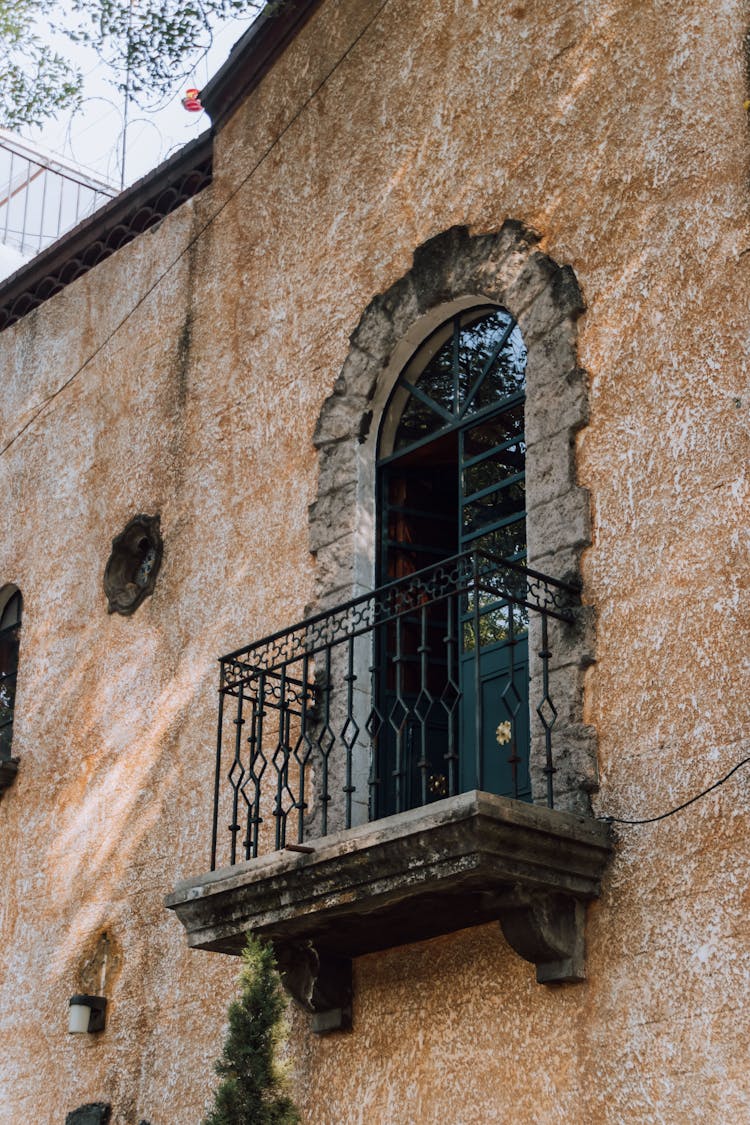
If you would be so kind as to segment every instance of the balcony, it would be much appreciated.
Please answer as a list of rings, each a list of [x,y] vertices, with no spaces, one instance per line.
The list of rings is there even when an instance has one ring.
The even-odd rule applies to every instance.
[[[553,694],[570,673],[554,655],[575,625],[577,594],[573,588],[506,560],[478,551],[451,557],[222,658],[210,873],[181,882],[166,901],[185,925],[190,946],[238,954],[249,930],[273,940],[287,988],[311,1014],[318,1032],[348,1026],[351,1007],[351,957],[490,921],[499,921],[510,946],[534,964],[541,983],[581,980],[584,972],[583,928],[586,902],[597,896],[610,845],[606,827],[589,816],[555,807],[556,747],[565,740]]]

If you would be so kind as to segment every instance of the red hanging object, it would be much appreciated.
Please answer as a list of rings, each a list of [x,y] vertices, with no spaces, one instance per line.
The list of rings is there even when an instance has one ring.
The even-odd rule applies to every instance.
[[[200,91],[196,88],[191,88],[186,90],[185,97],[182,98],[182,104],[184,108],[190,112],[199,112],[203,110],[203,107],[199,97]]]

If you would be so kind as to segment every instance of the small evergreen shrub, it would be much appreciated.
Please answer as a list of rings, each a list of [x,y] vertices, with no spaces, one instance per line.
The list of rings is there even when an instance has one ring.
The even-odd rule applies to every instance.
[[[229,1028],[221,1057],[215,1068],[222,1080],[215,1094],[213,1109],[202,1125],[299,1125],[299,1115],[286,1090],[286,1076],[276,1057],[279,1045],[283,1042],[285,1002],[271,946],[249,935],[243,955],[244,964],[240,979],[242,995],[229,1006]]]

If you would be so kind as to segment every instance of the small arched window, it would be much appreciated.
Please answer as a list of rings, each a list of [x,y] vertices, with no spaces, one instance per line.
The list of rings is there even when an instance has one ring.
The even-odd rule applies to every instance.
[[[0,684],[0,764],[12,762],[11,748],[12,744],[13,728],[22,610],[22,595],[15,587],[7,587],[0,596]]]

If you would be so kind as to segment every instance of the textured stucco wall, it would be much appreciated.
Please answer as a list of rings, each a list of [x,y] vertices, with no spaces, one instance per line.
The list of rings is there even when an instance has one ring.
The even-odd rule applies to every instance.
[[[578,441],[579,478],[592,492],[594,541],[584,560],[585,596],[598,612],[597,663],[587,674],[584,717],[598,728],[601,783],[596,812],[639,816],[663,810],[720,776],[748,751],[747,616],[748,313],[747,132],[742,44],[749,15],[744,4],[450,0],[329,0],[217,140],[215,185],[2,335],[0,421],[1,458],[0,582],[16,582],[25,597],[15,748],[23,763],[16,783],[0,804],[4,891],[0,905],[0,1122],[57,1122],[83,1101],[111,1100],[115,1123],[197,1124],[208,1097],[236,963],[186,949],[179,924],[160,904],[177,879],[207,868],[217,654],[298,619],[316,590],[306,511],[316,492],[315,426],[364,308],[409,269],[414,247],[456,223],[491,232],[511,216],[540,231],[545,252],[574,268],[589,309],[579,322],[579,360],[590,376],[591,422]],[[349,1034],[316,1040],[296,1014],[290,1046],[305,1123],[724,1121],[750,1118],[746,1076],[748,778],[741,774],[697,806],[656,826],[623,829],[602,900],[589,910],[587,983],[545,990],[492,927],[361,959],[356,966],[355,1029]],[[132,618],[107,617],[101,581],[111,539],[135,512],[160,513],[166,553],[155,593]],[[110,938],[105,987],[110,1003],[108,1031],[96,1040],[66,1036],[67,999],[97,976],[104,930]],[[211,213],[226,203],[215,222],[88,365],[65,385]]]

